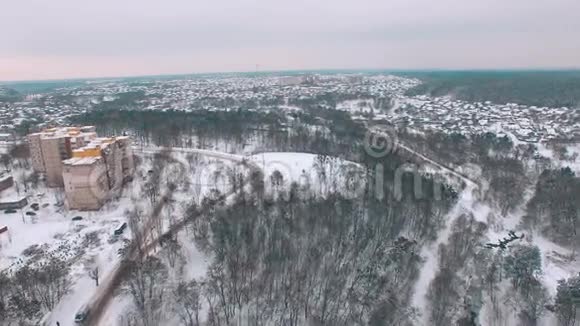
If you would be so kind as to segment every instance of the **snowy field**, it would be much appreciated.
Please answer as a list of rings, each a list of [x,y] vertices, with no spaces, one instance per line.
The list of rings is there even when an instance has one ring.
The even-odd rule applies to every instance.
[[[277,188],[289,190],[292,183],[296,183],[301,189],[306,189],[311,190],[312,194],[324,197],[328,194],[334,192],[340,192],[348,198],[355,198],[363,194],[365,187],[365,182],[364,169],[356,163],[344,160],[334,157],[304,153],[282,152],[273,152],[253,155],[249,158],[258,165],[264,171],[266,191],[271,194]],[[276,170],[281,177],[280,182],[276,182],[274,174]]]
[[[336,105],[337,110],[349,112],[351,114],[357,114],[370,113],[377,109],[374,107],[374,103],[372,99],[361,99],[359,100],[349,100],[341,102]],[[377,111],[373,113],[378,113]]]

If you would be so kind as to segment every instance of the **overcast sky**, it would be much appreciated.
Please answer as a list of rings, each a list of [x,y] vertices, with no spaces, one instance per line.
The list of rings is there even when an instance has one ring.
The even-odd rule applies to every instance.
[[[0,80],[15,80],[235,71],[269,70],[341,68],[431,69],[572,68],[580,68],[580,0],[322,0],[108,0],[90,1],[68,0],[2,0],[0,7]]]

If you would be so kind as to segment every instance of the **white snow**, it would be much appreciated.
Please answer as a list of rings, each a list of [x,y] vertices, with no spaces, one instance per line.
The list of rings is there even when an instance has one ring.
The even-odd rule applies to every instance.
[[[357,100],[349,100],[337,103],[336,108],[337,110],[346,111],[352,114],[369,113],[373,111],[374,107],[374,103],[372,99],[361,99]]]
[[[308,188],[315,194],[324,196],[332,192],[339,192],[350,198],[359,196],[364,190],[363,168],[359,165],[355,163],[334,157],[311,154],[307,153],[285,152],[274,152],[270,153],[263,153],[251,156],[250,159],[263,169],[265,177],[266,191],[270,191],[273,186],[270,179],[275,171],[280,172],[283,178],[283,185],[284,189],[288,190],[293,182],[297,183],[301,187]]]
[[[446,216],[446,222],[444,228],[439,232],[436,242],[423,246],[421,256],[426,260],[421,268],[419,277],[415,285],[415,289],[412,304],[421,310],[420,325],[429,326],[426,297],[430,285],[436,274],[439,269],[438,264],[438,249],[441,244],[446,244],[451,234],[451,227],[460,216],[464,214],[476,211],[475,207],[480,207],[475,198],[474,194],[475,188],[468,187],[462,191],[458,200],[455,205]],[[487,209],[481,209],[476,220],[487,218],[484,214],[490,211]]]

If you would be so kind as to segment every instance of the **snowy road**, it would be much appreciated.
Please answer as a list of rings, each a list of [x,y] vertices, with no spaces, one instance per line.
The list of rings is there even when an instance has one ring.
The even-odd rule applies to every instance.
[[[165,151],[173,152],[190,153],[197,154],[209,157],[231,161],[241,163],[245,161],[245,156],[227,153],[211,150],[197,149],[193,148],[173,147],[159,147],[149,146],[147,147],[133,146],[133,151],[136,153],[152,154],[159,153]]]
[[[396,143],[397,148],[401,148],[410,153],[418,157],[432,165],[460,179],[465,182],[468,186],[473,187],[479,187],[479,182],[468,177],[461,173],[460,173],[452,168],[448,167],[445,165],[433,160],[422,154],[399,142]]]

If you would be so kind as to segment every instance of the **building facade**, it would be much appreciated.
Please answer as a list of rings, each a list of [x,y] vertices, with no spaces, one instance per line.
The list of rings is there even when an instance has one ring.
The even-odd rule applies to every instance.
[[[0,173],[0,192],[2,192],[2,191],[10,188],[14,185],[13,176],[7,173]]]
[[[102,157],[88,157],[84,158],[76,157],[64,161],[63,175],[64,185],[68,207],[71,209],[86,210],[97,210],[109,199],[111,194],[107,179],[107,169]]]

